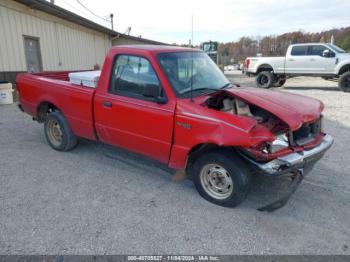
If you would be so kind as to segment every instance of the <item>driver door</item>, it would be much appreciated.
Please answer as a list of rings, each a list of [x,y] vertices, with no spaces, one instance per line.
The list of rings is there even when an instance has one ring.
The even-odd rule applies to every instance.
[[[149,97],[145,96],[144,89],[149,85],[158,85],[160,88],[160,95],[166,97],[166,95],[156,74],[151,64],[146,58],[132,55],[118,55],[115,60],[112,71],[108,93],[104,94],[96,93],[94,105],[95,109],[95,115],[96,129],[98,136],[102,142],[120,147],[146,155],[163,163],[167,163],[169,159],[172,140],[174,111],[174,105],[171,103],[158,103]]]
[[[309,46],[308,55],[307,66],[312,69],[314,73],[319,74],[333,74],[335,65],[336,63],[335,53],[325,46],[323,45],[311,45]],[[328,50],[328,52],[329,56],[324,56],[324,51],[325,51]]]

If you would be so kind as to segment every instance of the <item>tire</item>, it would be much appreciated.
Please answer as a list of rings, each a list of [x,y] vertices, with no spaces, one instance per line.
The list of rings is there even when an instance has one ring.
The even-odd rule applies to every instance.
[[[339,79],[338,82],[338,86],[342,91],[346,92],[350,92],[350,72],[345,72],[347,73],[342,74]]]
[[[262,71],[256,76],[255,81],[257,87],[260,88],[264,88],[266,89],[272,87],[274,82],[274,77],[272,73],[273,72],[266,71]]]
[[[208,201],[221,206],[228,207],[234,207],[236,206],[245,200],[249,191],[251,183],[251,176],[248,168],[242,160],[231,151],[222,150],[218,151],[213,151],[200,156],[195,162],[192,169],[192,176],[194,184],[199,194]]]
[[[62,151],[63,152],[71,150],[77,145],[77,138],[72,131],[67,121],[63,115],[59,112],[51,112],[46,118],[44,126],[45,136],[48,143],[52,148],[58,151]]]
[[[286,83],[286,79],[280,79],[276,81],[275,81],[273,85],[275,87],[281,87]]]

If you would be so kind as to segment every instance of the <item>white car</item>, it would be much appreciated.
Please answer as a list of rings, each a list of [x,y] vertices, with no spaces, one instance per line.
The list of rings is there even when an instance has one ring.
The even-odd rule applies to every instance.
[[[295,76],[315,76],[322,77],[325,79],[338,79],[338,84],[341,89],[346,92],[350,92],[350,53],[347,53],[342,49],[333,44],[313,43],[308,43],[306,44],[294,44],[289,46],[285,57],[248,57],[245,62],[245,71],[247,75],[252,75],[256,76],[256,85],[262,88],[279,87],[284,85],[287,78]]]
[[[228,65],[224,67],[224,70],[227,71],[231,71],[235,70],[235,66],[233,65]]]

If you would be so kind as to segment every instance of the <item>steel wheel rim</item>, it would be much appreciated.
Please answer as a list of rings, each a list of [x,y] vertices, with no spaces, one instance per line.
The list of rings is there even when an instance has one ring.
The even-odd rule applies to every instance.
[[[58,122],[52,119],[49,119],[47,123],[47,134],[50,141],[54,146],[60,146],[63,140],[63,133],[60,126]]]
[[[227,170],[218,164],[206,164],[202,169],[200,173],[200,180],[202,187],[207,194],[212,197],[216,199],[221,200],[228,198],[232,194],[233,190],[233,181],[231,176]]]

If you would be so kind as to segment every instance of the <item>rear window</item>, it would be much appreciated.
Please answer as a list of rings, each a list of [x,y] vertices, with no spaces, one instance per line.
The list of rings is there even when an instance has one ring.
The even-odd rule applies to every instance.
[[[303,56],[307,55],[308,47],[306,46],[295,46],[292,48],[291,55],[294,56]]]

